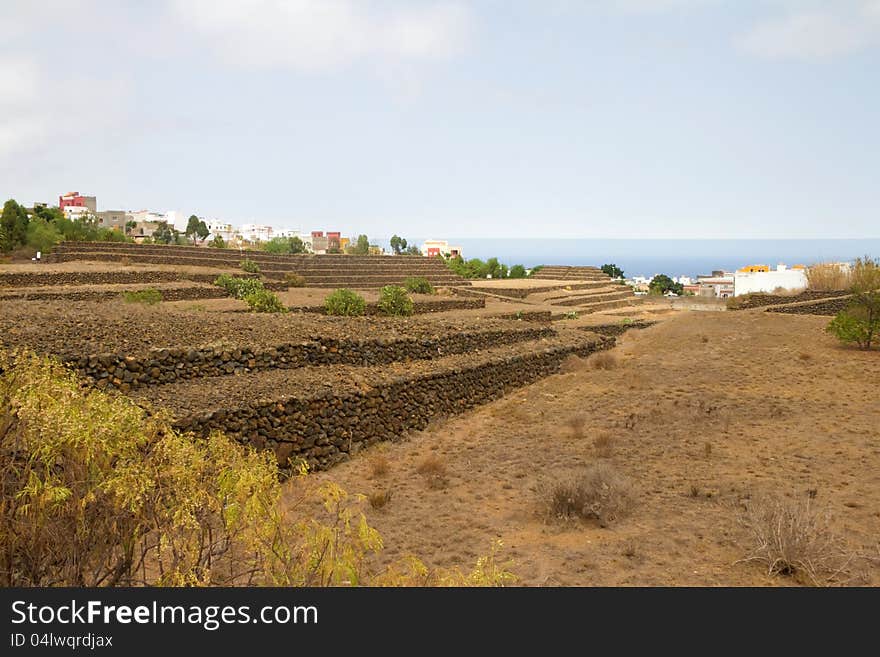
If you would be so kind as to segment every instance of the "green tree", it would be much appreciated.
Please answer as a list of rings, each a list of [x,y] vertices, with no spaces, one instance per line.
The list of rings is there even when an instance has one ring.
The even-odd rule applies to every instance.
[[[420,256],[422,255],[421,250],[417,245],[412,245],[405,248],[401,255],[409,255]]]
[[[33,218],[29,223],[27,229],[27,245],[36,250],[44,253],[49,251],[57,242],[61,241],[63,237],[54,224],[49,222],[42,218]]]
[[[601,268],[602,271],[612,278],[622,278],[624,275],[624,271],[615,264],[604,264]]]
[[[397,255],[401,255],[407,248],[407,240],[400,237],[395,234],[391,237],[390,241],[390,245],[393,251]]]
[[[347,247],[347,252],[352,255],[368,255],[370,246],[367,235],[361,234],[357,238],[355,242]]]
[[[4,205],[2,213],[0,216],[0,227],[2,227],[3,241],[0,245],[0,249],[7,252],[24,245],[27,239],[28,216],[24,208],[18,204],[15,200],[9,199]]]
[[[653,278],[649,285],[649,293],[660,296],[670,292],[679,295],[683,294],[684,290],[684,286],[680,283],[676,283],[668,276],[664,274],[660,274]]]
[[[155,243],[171,244],[176,243],[180,232],[172,228],[164,221],[160,221],[157,228],[153,231],[153,239]]]
[[[307,249],[305,243],[297,236],[293,236],[289,238],[289,253],[294,254],[298,254],[305,253]]]
[[[130,235],[131,231],[137,226],[137,222],[133,220],[128,220],[125,224],[125,233],[126,235]]]
[[[201,220],[195,215],[191,215],[188,220],[188,223],[185,232],[186,237],[192,239],[194,245],[197,245],[198,241],[203,241],[210,233],[205,222]]]
[[[526,278],[526,270],[524,266],[520,264],[516,264],[511,266],[508,274],[509,278]]]
[[[835,335],[843,342],[853,342],[865,350],[870,349],[873,343],[880,335],[880,260],[873,260],[867,256],[856,260],[851,273],[852,284],[850,289],[852,296],[849,305],[832,320],[826,330]]]

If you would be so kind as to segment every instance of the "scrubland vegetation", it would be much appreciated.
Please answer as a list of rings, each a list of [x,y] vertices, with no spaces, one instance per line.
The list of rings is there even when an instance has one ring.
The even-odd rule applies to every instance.
[[[382,551],[383,540],[362,514],[363,498],[350,495],[333,483],[312,484],[304,471],[297,476],[299,505],[320,501],[322,510],[305,519],[291,518],[280,507],[281,485],[273,455],[237,444],[218,432],[204,440],[174,431],[164,413],[147,414],[127,398],[84,389],[78,380],[58,363],[26,352],[1,352],[0,361],[0,582],[3,586],[234,585],[497,585],[513,582],[513,575],[497,562],[495,549],[467,573],[454,569],[429,569],[413,556],[376,571],[367,566],[368,557]]]

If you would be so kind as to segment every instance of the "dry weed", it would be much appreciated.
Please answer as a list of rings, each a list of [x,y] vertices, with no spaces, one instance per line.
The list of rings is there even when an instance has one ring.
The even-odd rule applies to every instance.
[[[582,415],[576,415],[570,417],[567,422],[574,438],[579,439],[583,438],[584,434],[584,427],[586,423],[586,417]]]
[[[600,432],[594,439],[593,444],[594,452],[597,457],[604,458],[610,457],[613,453],[613,439],[611,434],[607,432]]]
[[[588,363],[591,368],[597,370],[609,370],[617,368],[618,363],[616,355],[609,351],[602,351],[592,354],[588,359]]]
[[[598,520],[599,524],[604,527],[626,515],[635,504],[635,495],[631,483],[610,466],[604,463],[597,463],[578,474],[557,478],[538,487],[538,494],[542,501],[546,516],[550,518],[567,519],[581,518]]]
[[[768,574],[790,576],[804,584],[823,586],[846,583],[851,577],[849,567],[855,555],[847,550],[843,540],[832,531],[830,512],[815,509],[810,498],[803,500],[785,500],[777,498],[750,500],[741,521],[749,532],[753,545],[751,552],[739,562],[757,562],[766,566]]]
[[[382,454],[377,454],[373,456],[369,460],[370,471],[373,478],[378,478],[386,476],[390,470],[390,462],[386,456]]]
[[[388,489],[370,492],[367,497],[371,507],[378,510],[384,508],[390,501],[392,497],[392,490]]]

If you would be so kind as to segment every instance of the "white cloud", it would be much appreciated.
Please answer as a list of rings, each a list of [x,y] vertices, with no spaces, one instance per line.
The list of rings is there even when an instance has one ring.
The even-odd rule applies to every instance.
[[[717,2],[717,0],[612,0],[612,4],[621,10],[632,13],[657,13],[694,7],[699,8]]]
[[[375,3],[368,9],[369,3],[352,0],[172,0],[174,13],[182,24],[203,37],[207,46],[227,62],[245,68],[287,68],[309,72],[337,69],[362,58],[377,58],[390,60],[449,58],[465,46],[471,26],[471,13],[462,5],[443,2],[417,6],[398,2],[397,8],[379,9]]]
[[[737,45],[745,52],[766,58],[813,58],[846,55],[868,47],[880,45],[880,0],[863,0],[859,2],[849,2],[842,0],[829,7],[819,10],[800,10],[780,18],[758,24],[737,40]]]
[[[5,91],[0,97],[0,164],[22,155],[44,152],[49,147],[86,140],[121,125],[126,116],[124,99],[129,90],[126,84],[117,80],[102,80],[84,77],[73,77],[59,80],[51,79],[33,57],[7,54],[0,56],[0,87]]]

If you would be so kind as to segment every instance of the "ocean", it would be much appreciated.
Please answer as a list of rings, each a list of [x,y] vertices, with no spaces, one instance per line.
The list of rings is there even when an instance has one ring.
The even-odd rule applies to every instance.
[[[773,267],[781,262],[789,266],[797,264],[807,265],[827,261],[850,261],[865,254],[880,259],[880,239],[831,239],[823,240],[801,239],[781,240],[744,239],[738,240],[710,239],[557,239],[467,238],[443,237],[452,245],[461,245],[464,257],[486,259],[494,256],[506,265],[521,264],[528,267],[544,264],[600,266],[609,262],[623,268],[626,276],[650,276],[661,273],[673,276],[709,274],[714,270],[735,270],[747,265],[764,264]],[[386,239],[379,243],[390,250]],[[422,240],[410,240],[410,244],[421,244]]]

